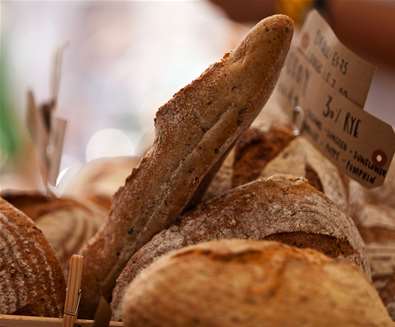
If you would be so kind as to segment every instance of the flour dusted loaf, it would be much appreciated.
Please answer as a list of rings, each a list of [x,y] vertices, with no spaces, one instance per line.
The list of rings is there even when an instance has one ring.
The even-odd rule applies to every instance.
[[[121,319],[121,311],[120,304],[125,288],[141,270],[145,268],[160,256],[172,250],[205,241],[219,239],[242,238],[261,240],[274,240],[303,248],[313,248],[322,252],[331,257],[342,258],[357,265],[369,276],[370,272],[363,248],[364,244],[351,218],[347,216],[323,194],[315,189],[303,178],[280,176],[274,176],[268,179],[260,179],[245,185],[235,188],[221,196],[203,204],[192,212],[181,217],[179,223],[157,234],[132,257],[119,277],[113,293],[113,299],[112,306],[115,319]]]
[[[95,206],[87,206],[77,201],[70,198],[59,198],[48,196],[35,192],[3,192],[3,198],[10,202],[14,206],[23,212],[33,220],[37,226],[43,233],[47,240],[54,250],[62,269],[66,272],[68,268],[69,259],[73,254],[77,254],[81,249],[96,233],[106,218],[104,214],[101,210],[97,210]]]
[[[224,240],[200,244],[169,253],[158,260],[145,270],[128,286],[122,305],[125,327],[176,326],[241,326],[246,327],[271,326],[298,327],[303,326],[338,327],[384,327],[393,325],[376,291],[356,267],[342,261],[331,259],[316,251],[309,249],[299,249],[275,242],[244,240]]]
[[[197,79],[174,95],[172,99],[158,110],[155,120],[156,135],[154,143],[128,178],[125,184],[114,196],[110,216],[104,226],[82,252],[85,257],[83,279],[83,294],[80,310],[82,316],[92,316],[96,308],[100,292],[110,299],[116,279],[131,256],[157,233],[172,224],[201,189],[201,184],[208,185],[206,177],[211,176],[242,132],[248,128],[269,97],[277,80],[289,47],[293,32],[293,23],[286,15],[276,15],[263,20],[254,27],[242,42],[239,47],[208,69]]]
[[[51,247],[40,230],[35,225],[31,219],[4,200],[0,198],[0,314],[19,314],[57,317],[62,316],[65,297],[65,283],[62,270]]]

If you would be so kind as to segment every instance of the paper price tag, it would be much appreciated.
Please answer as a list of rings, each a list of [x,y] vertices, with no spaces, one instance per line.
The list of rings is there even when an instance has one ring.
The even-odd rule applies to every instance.
[[[302,30],[299,44],[295,47],[291,48],[277,86],[277,94],[281,105],[292,115],[293,110],[297,105],[302,108],[304,116],[302,134],[310,141],[330,160],[344,173],[369,188],[379,186],[383,183],[395,151],[395,135],[392,127],[379,119],[362,110],[364,105],[374,70],[372,65],[364,61],[342,45],[325,21],[316,11],[311,11]]]
[[[59,118],[54,118],[51,125],[52,125],[49,144],[48,145],[47,154],[49,159],[49,163],[48,182],[54,186],[56,186],[57,176],[58,178],[61,160],[63,151],[64,139],[67,125],[67,121],[63,119]]]

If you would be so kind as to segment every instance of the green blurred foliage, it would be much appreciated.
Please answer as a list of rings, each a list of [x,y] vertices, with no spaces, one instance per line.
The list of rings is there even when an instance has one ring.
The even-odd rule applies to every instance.
[[[19,130],[18,121],[13,110],[12,106],[8,75],[4,40],[1,40],[0,49],[0,152],[4,158],[5,157],[12,159],[17,153],[21,144],[21,138],[19,134]]]

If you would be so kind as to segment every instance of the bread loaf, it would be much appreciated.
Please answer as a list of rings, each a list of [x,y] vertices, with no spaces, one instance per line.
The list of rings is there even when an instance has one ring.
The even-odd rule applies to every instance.
[[[2,198],[24,213],[30,218],[35,221],[40,217],[56,209],[66,209],[80,204],[73,200],[69,198],[59,198],[48,196],[36,191],[31,191],[27,192],[23,191],[16,191],[6,190],[0,193],[0,195]]]
[[[340,173],[338,169],[327,159],[309,142],[303,137],[299,137],[294,140],[273,160],[263,169],[261,176],[268,177],[277,174],[287,174],[306,177],[309,182],[317,189],[325,193],[326,196],[340,207],[344,212],[348,213],[348,204],[347,183],[345,179]]]
[[[222,194],[232,188],[233,162],[234,164],[234,147],[232,149],[225,159],[217,173],[216,173],[203,197],[202,201],[206,201]]]
[[[258,178],[261,174],[264,167],[280,153],[292,140],[294,136],[289,128],[273,125],[265,132],[257,128],[251,128],[244,133],[236,145],[235,152],[234,169],[232,179],[232,186],[235,187],[252,181]]]
[[[74,206],[66,209],[60,209],[54,210],[40,217],[36,223],[43,233],[55,251],[57,257],[64,271],[67,272],[69,260],[73,254],[77,254],[98,231],[105,220],[105,216],[101,213],[87,207],[81,206]]]
[[[371,265],[372,279],[392,318],[395,320],[395,218],[395,208],[393,207],[392,198],[388,196],[392,187],[391,183],[391,179],[388,179],[383,186],[369,191],[356,182],[350,180],[350,210],[363,239],[366,243],[367,254]],[[379,193],[381,188],[382,194]]]
[[[69,198],[58,198],[32,192],[28,193],[24,192],[9,192],[3,193],[3,197],[13,205],[32,219],[43,233],[47,240],[54,250],[57,258],[61,266],[65,273],[67,272],[69,260],[72,255],[78,253],[90,238],[94,236],[104,222],[106,217],[102,211],[98,210],[93,206],[88,207],[77,201]]]
[[[230,240],[205,243],[174,251],[161,258],[145,270],[128,286],[123,302],[124,325],[132,327],[167,326],[175,327],[180,326],[283,326],[290,327],[311,326],[330,327],[393,326],[389,317],[376,291],[356,267],[344,262],[331,259],[316,251],[308,249],[298,249],[275,242],[243,240]]]
[[[57,317],[62,316],[65,297],[65,284],[63,273],[52,249],[42,233],[35,225],[32,220],[0,197],[0,314],[19,314]]]
[[[228,155],[218,172],[214,177],[203,199],[206,201],[222,194],[233,187],[247,183],[259,177],[261,171],[267,162],[276,156],[293,138],[291,125],[288,117],[283,111],[276,101],[274,92],[264,107],[252,124],[252,127],[242,134],[236,146]],[[235,178],[233,175],[234,169],[236,172]],[[237,174],[241,175],[239,180]],[[237,154],[237,161],[234,160]]]
[[[132,169],[137,166],[139,159],[138,157],[112,157],[98,159],[88,162],[77,174],[67,181],[63,192],[64,196],[69,197],[76,198],[83,202],[90,202],[108,211],[110,210],[112,197],[115,193],[123,184]]]
[[[303,248],[313,248],[335,258],[343,258],[356,264],[369,276],[370,272],[363,248],[364,245],[352,220],[320,192],[313,188],[305,179],[292,177],[275,176],[266,180],[260,179],[245,185],[233,189],[222,196],[202,205],[195,210],[181,218],[179,223],[159,233],[132,257],[119,277],[113,293],[113,299],[112,306],[115,319],[121,319],[120,303],[126,286],[130,283],[141,270],[145,268],[160,256],[172,250],[205,241],[219,239],[242,238],[261,240],[274,240]]]
[[[352,187],[354,192],[357,188],[359,189],[358,194],[360,195],[358,199],[356,194],[353,199],[349,200],[355,204],[357,201],[361,202],[373,204],[382,204],[394,209],[395,209],[395,162],[392,162],[388,170],[385,181],[383,185],[377,188],[369,189],[364,188],[355,182]]]
[[[155,121],[156,135],[153,145],[127,179],[125,185],[114,196],[110,216],[105,225],[82,252],[85,257],[83,280],[83,295],[80,310],[82,316],[93,316],[101,292],[109,299],[118,276],[131,256],[157,233],[172,224],[194,197],[201,183],[212,171],[224,157],[241,133],[247,129],[267,100],[273,89],[288,51],[292,35],[293,27],[291,20],[282,14],[264,19],[254,27],[237,49],[209,68],[197,79],[174,95],[172,99],[158,110]]]

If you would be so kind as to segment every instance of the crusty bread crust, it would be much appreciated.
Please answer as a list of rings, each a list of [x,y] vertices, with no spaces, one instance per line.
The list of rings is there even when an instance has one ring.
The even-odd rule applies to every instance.
[[[37,228],[32,220],[7,202],[0,198],[0,304],[0,313],[7,314],[19,313],[20,314],[58,317],[62,316],[65,297],[65,282],[62,271],[53,251],[41,231]]]
[[[392,165],[389,172],[389,179],[385,181],[384,185],[376,189],[368,190],[353,180],[349,182],[350,203],[350,208],[351,214],[366,244],[367,253],[371,266],[373,282],[389,312],[393,320],[395,320],[395,213],[394,198],[395,180],[394,178],[395,166]]]
[[[235,156],[232,180],[232,185],[233,187],[245,184],[254,180],[260,177],[262,171],[268,163],[272,160],[293,140],[294,136],[289,128],[280,126],[272,125],[268,131],[263,131],[257,128],[250,128],[243,134],[237,143],[235,149]]]
[[[74,254],[78,253],[90,238],[94,236],[104,222],[106,217],[104,213],[97,207],[92,205],[89,207],[73,199],[65,197],[59,198],[51,196],[47,196],[41,193],[35,192],[9,191],[1,193],[2,197],[33,220],[38,228],[42,231],[45,237],[55,252],[55,254],[66,276],[70,257]]]
[[[168,102],[159,109],[155,119],[156,137],[153,145],[127,179],[124,187],[119,190],[114,197],[109,219],[105,225],[82,252],[85,257],[83,280],[83,296],[80,309],[82,316],[93,316],[101,289],[106,297],[110,297],[117,277],[130,257],[155,234],[170,225],[181,213],[193,197],[202,181],[223,157],[242,132],[247,129],[259,112],[272,92],[290,45],[293,28],[292,21],[285,15],[276,15],[265,19],[256,25],[237,49],[209,68],[197,79],[182,89]]]
[[[51,211],[41,216],[36,220],[36,224],[43,233],[55,252],[61,266],[66,275],[70,259],[73,254],[77,254],[81,249],[97,232],[107,217],[99,211],[92,210],[81,205],[75,206],[55,208]]]
[[[316,251],[308,249],[299,249],[275,242],[244,240],[224,240],[199,244],[172,252],[158,260],[145,270],[129,285],[123,301],[124,327],[177,326],[217,326],[236,327],[285,326],[290,327],[311,326],[330,327],[337,326],[358,327],[362,326],[379,327],[388,327],[393,325],[374,288],[356,268],[339,260],[332,260]]]
[[[245,185],[233,189],[221,196],[203,204],[198,208],[180,219],[180,223],[169,228],[157,234],[132,257],[119,277],[113,293],[113,299],[112,306],[115,319],[120,319],[121,310],[119,306],[125,288],[141,270],[145,268],[160,256],[170,251],[201,242],[218,239],[243,238],[261,240],[266,239],[277,240],[299,247],[305,247],[314,248],[331,256],[345,259],[356,264],[369,276],[370,272],[365,255],[363,242],[351,218],[347,216],[332,202],[325,195],[314,188],[303,178],[280,176],[275,176],[268,179],[260,179]]]

